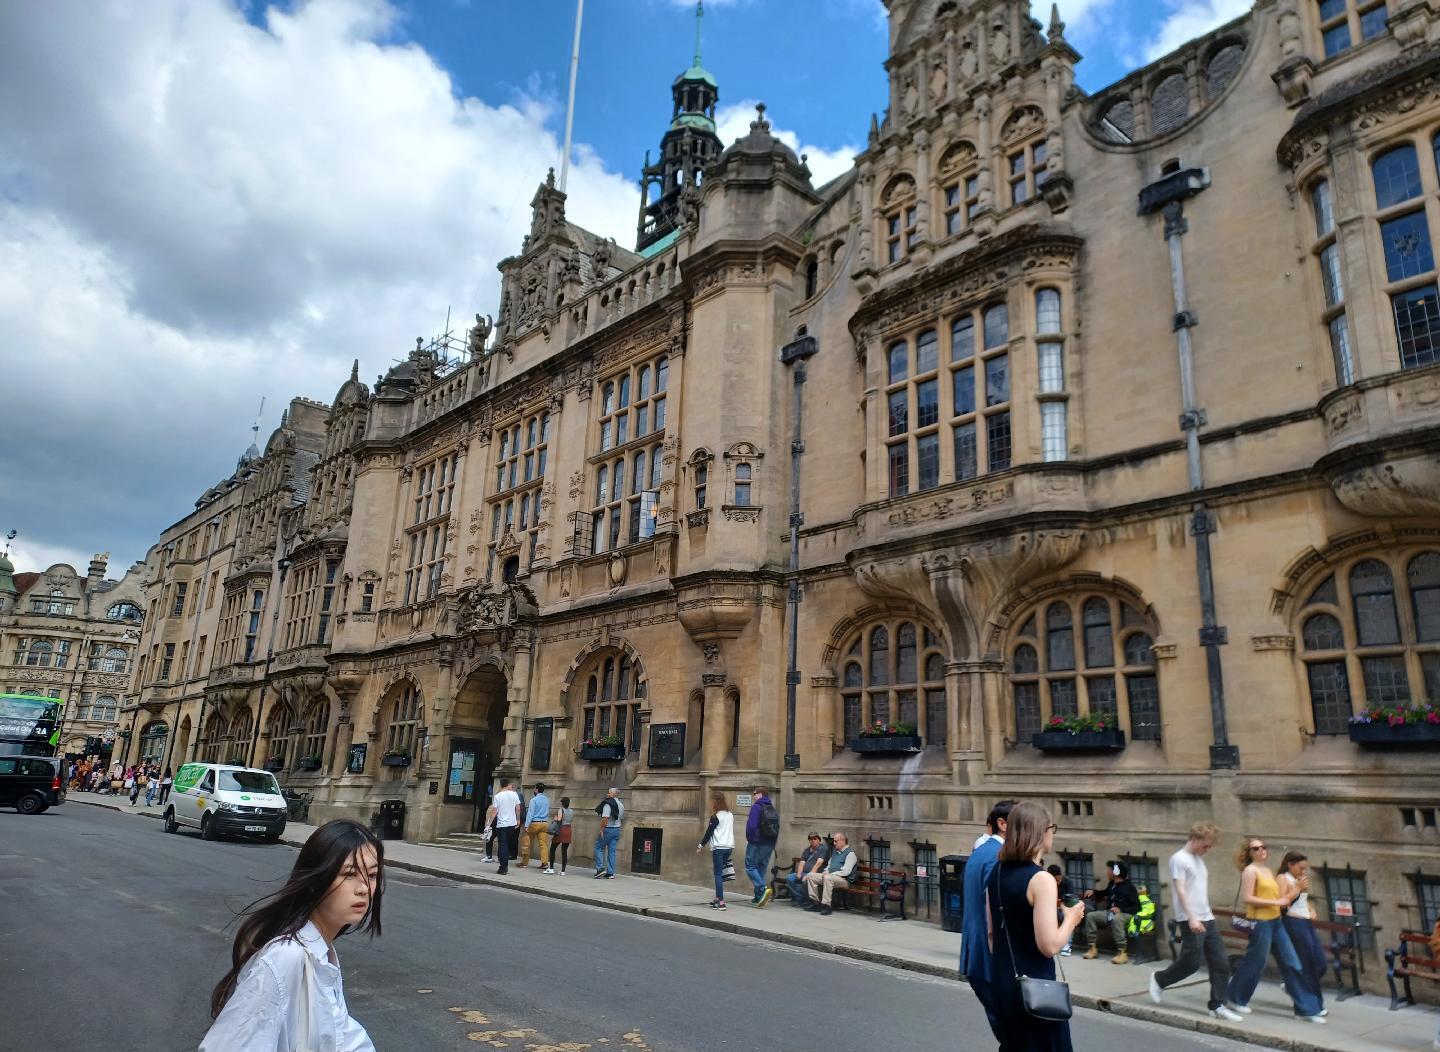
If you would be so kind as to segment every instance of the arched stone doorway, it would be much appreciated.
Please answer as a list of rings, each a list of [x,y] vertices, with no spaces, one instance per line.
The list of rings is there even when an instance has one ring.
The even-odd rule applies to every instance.
[[[456,696],[446,729],[445,774],[442,789],[443,806],[439,829],[440,833],[460,831],[480,832],[492,793],[492,779],[503,752],[508,685],[504,672],[493,666],[482,666],[470,672]]]

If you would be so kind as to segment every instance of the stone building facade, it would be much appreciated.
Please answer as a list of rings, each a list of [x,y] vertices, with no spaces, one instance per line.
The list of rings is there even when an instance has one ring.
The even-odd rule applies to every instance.
[[[1437,754],[1352,741],[1351,715],[1440,694],[1440,311],[1431,225],[1440,229],[1440,22],[1425,0],[1275,0],[1090,96],[1076,86],[1064,24],[1036,22],[1025,0],[889,0],[889,105],[848,174],[820,187],[759,111],[749,133],[718,154],[711,146],[718,82],[697,63],[678,78],[660,161],[644,165],[637,254],[572,225],[552,179],[536,191],[530,235],[501,269],[499,318],[480,318],[458,366],[422,346],[368,389],[353,374],[330,407],[298,400],[275,437],[151,552],[151,602],[175,610],[174,586],[205,577],[219,609],[149,620],[139,706],[178,732],[180,753],[267,761],[314,795],[312,816],[371,815],[381,799],[405,799],[410,840],[473,830],[495,778],[543,781],[580,803],[579,842],[592,831],[587,805],[615,784],[668,876],[703,880],[692,851],[710,791],[778,785],[786,852],[811,828],[846,829],[870,858],[925,866],[968,845],[993,800],[1036,798],[1055,812],[1064,862],[1081,881],[1118,856],[1146,880],[1197,818],[1301,848],[1329,868],[1328,895],[1391,933],[1440,911]],[[184,684],[156,685],[156,649],[196,642]],[[913,731],[917,750],[879,756],[866,730],[879,723]],[[1094,739],[1045,738],[1051,719],[1104,721]],[[220,517],[218,548],[183,543]]]
[[[137,645],[144,619],[145,590],[141,563],[130,568],[120,580],[106,579],[108,555],[97,554],[83,576],[68,564],[58,563],[41,572],[16,572],[8,557],[0,554],[0,691],[54,698],[65,702],[59,747],[64,754],[105,758],[123,751],[119,713],[133,685]]]

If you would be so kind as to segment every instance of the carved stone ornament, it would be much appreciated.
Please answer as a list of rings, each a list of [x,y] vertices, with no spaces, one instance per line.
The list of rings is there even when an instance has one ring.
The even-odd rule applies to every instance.
[[[1339,501],[1352,511],[1369,516],[1398,517],[1429,516],[1440,514],[1440,461],[1432,452],[1416,456],[1391,458],[1375,463],[1337,473],[1331,479],[1331,487]]]
[[[1276,634],[1272,635],[1257,635],[1251,637],[1252,649],[1257,652],[1274,651],[1293,651],[1295,647],[1295,636],[1286,634]]]
[[[1001,143],[1011,143],[1034,135],[1044,130],[1045,126],[1044,114],[1038,107],[1027,105],[1019,108],[1010,115],[1002,126],[1000,137]]]
[[[753,506],[743,506],[725,505],[721,508],[726,519],[730,521],[752,523],[758,522],[761,509]]]
[[[708,508],[689,512],[686,516],[687,526],[692,529],[702,529],[708,527],[710,516],[710,511]]]
[[[976,149],[971,143],[963,141],[950,145],[941,156],[938,168],[940,175],[945,176],[961,171],[974,165],[977,155]]]
[[[915,180],[905,173],[892,179],[885,188],[881,196],[881,208],[888,208],[899,202],[911,199],[915,196]]]

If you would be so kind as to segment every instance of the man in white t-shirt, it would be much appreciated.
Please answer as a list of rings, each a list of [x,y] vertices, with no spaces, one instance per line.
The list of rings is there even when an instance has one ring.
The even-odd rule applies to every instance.
[[[516,783],[512,778],[506,782],[501,792],[497,793],[492,804],[495,810],[495,831],[494,838],[498,843],[497,851],[498,863],[497,874],[504,875],[508,873],[508,863],[518,847],[518,837],[521,814],[521,805]]]
[[[1208,1009],[1212,1017],[1232,1022],[1242,1021],[1243,1017],[1224,1004],[1230,973],[1225,947],[1208,900],[1208,871],[1203,857],[1213,844],[1219,830],[1213,822],[1199,822],[1191,826],[1187,844],[1169,859],[1174,920],[1183,927],[1180,955],[1170,966],[1152,974],[1149,981],[1150,998],[1157,1004],[1161,1002],[1163,990],[1196,973],[1203,959],[1208,971],[1210,986]]]

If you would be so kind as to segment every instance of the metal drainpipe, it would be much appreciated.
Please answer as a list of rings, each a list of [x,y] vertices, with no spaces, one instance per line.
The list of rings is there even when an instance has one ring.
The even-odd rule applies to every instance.
[[[267,691],[278,629],[278,619],[281,607],[285,600],[283,586],[290,564],[287,551],[277,562],[279,574],[275,590],[276,602],[272,616],[272,624],[258,701],[256,716],[246,763],[253,767],[261,723],[264,713],[263,707]]]
[[[1210,186],[1209,170],[1198,168],[1178,170],[1142,189],[1140,196],[1140,215],[1163,212],[1165,237],[1168,245],[1175,310],[1172,329],[1176,332],[1181,384],[1182,410],[1179,424],[1186,437],[1188,479],[1191,493],[1203,494],[1204,481],[1198,430],[1207,423],[1204,409],[1199,406],[1195,390],[1193,349],[1190,331],[1198,322],[1188,305],[1188,292],[1183,265],[1182,238],[1189,228],[1183,213],[1183,201]],[[1202,625],[1198,639],[1205,650],[1213,739],[1210,749],[1211,769],[1231,769],[1239,767],[1239,748],[1228,741],[1222,664],[1220,648],[1228,642],[1226,628],[1217,623],[1210,538],[1215,523],[1202,496],[1197,496],[1192,505],[1190,532],[1195,541],[1197,578],[1201,601]]]
[[[787,595],[787,645],[788,655],[786,681],[786,749],[784,764],[786,770],[800,770],[800,758],[796,748],[796,724],[797,694],[800,677],[798,666],[798,612],[801,599],[799,576],[799,528],[804,522],[800,504],[801,484],[801,459],[804,451],[803,432],[803,390],[807,379],[805,361],[819,350],[817,339],[807,335],[802,325],[796,340],[780,349],[780,358],[783,365],[794,364],[793,385],[791,459],[791,494],[789,524],[789,577]]]

